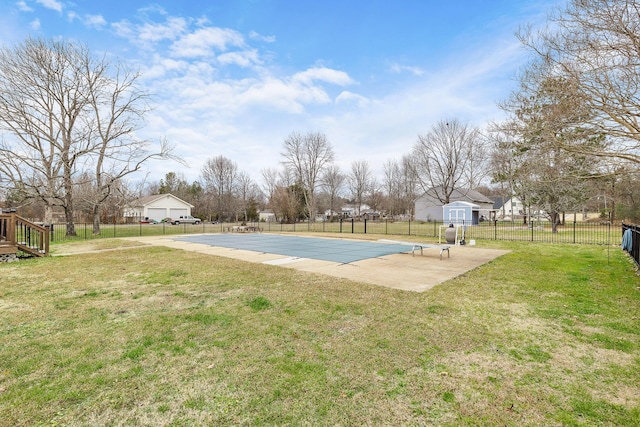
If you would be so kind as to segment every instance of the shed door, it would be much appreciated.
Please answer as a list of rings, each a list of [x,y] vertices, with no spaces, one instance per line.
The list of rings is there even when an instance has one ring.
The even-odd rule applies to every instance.
[[[466,209],[462,208],[451,208],[449,211],[449,222],[455,224],[462,224],[465,222],[466,214]]]

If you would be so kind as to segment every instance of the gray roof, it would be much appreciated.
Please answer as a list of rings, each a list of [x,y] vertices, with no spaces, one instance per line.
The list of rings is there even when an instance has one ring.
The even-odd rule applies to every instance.
[[[462,201],[476,203],[489,204],[493,205],[494,201],[490,199],[486,196],[479,192],[475,190],[463,189],[454,189],[450,197],[450,202],[458,201]],[[437,194],[437,190],[432,188],[424,194],[428,197],[433,197]]]

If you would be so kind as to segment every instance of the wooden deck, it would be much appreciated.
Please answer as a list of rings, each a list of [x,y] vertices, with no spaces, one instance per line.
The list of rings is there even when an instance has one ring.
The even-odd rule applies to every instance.
[[[0,213],[0,255],[16,255],[21,252],[34,256],[40,257],[49,255],[49,227],[36,224],[20,216],[13,212],[9,213]]]

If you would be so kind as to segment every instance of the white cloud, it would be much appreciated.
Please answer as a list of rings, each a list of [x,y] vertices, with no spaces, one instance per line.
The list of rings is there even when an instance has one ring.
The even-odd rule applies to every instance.
[[[173,56],[182,57],[191,57],[191,58],[212,56],[215,50],[225,52],[229,46],[243,47],[245,44],[243,36],[237,31],[229,29],[213,27],[208,27],[199,29],[191,33],[185,35],[171,45],[171,52]]]
[[[239,98],[244,105],[249,105],[262,106],[292,114],[301,114],[305,109],[305,104],[327,104],[331,101],[328,95],[324,89],[318,86],[310,86],[306,85],[290,84],[280,79],[270,78],[255,83],[242,93],[239,94]]]
[[[477,126],[501,116],[494,102],[501,97],[509,81],[504,78],[520,59],[516,50],[517,43],[495,42],[443,59],[439,63],[448,61],[449,66],[435,71],[426,64],[412,65],[390,64],[384,77],[392,79],[377,85],[355,81],[348,72],[321,65],[295,70],[285,74],[270,65],[279,58],[266,56],[276,50],[267,52],[258,46],[276,41],[252,31],[246,36],[232,29],[209,26],[207,18],[189,19],[162,17],[163,23],[135,25],[125,20],[113,25],[114,30],[139,46],[142,39],[154,48],[142,52],[143,81],[153,96],[154,110],[147,116],[149,123],[145,131],[155,136],[165,135],[177,145],[177,153],[184,156],[191,168],[185,172],[188,180],[195,180],[202,164],[207,158],[222,154],[238,163],[241,169],[250,171],[254,179],[260,180],[259,171],[264,167],[278,167],[280,145],[289,132],[315,130],[325,133],[334,147],[339,165],[346,170],[354,160],[366,159],[377,173],[388,159],[399,159],[410,151],[419,133],[427,132],[435,122],[446,117],[455,117]],[[357,85],[357,92],[346,90],[350,85]],[[242,67],[227,70],[228,65]],[[164,166],[171,172],[176,166]]]
[[[29,23],[30,28],[34,30],[39,30],[41,26],[40,20],[36,18],[37,19],[35,19]]]
[[[150,16],[154,14],[156,14],[164,16],[168,15],[166,11],[163,7],[158,4],[150,4],[150,5],[143,7],[142,7],[138,9],[138,13],[144,16]]]
[[[254,31],[249,32],[249,37],[253,40],[261,41],[263,42],[272,43],[276,42],[276,36],[264,36]]]
[[[73,11],[69,11],[68,13],[67,11],[67,18],[70,23],[71,23],[77,19],[80,19],[80,17],[77,13]]]
[[[343,104],[350,105],[355,104],[361,107],[365,106],[370,103],[369,99],[363,96],[354,93],[349,91],[343,91],[337,96],[335,100],[336,104]]]
[[[27,12],[32,12],[34,9],[27,5],[25,1],[18,1],[16,4],[18,7],[20,11]]]
[[[189,64],[184,61],[180,61],[168,58],[162,58],[157,55],[156,54],[153,60],[151,66],[143,69],[142,76],[142,80],[153,80],[166,77],[168,73],[178,73],[182,72],[188,68]]]
[[[135,26],[127,20],[120,20],[122,21],[112,23],[111,26],[115,34],[118,36],[131,41],[135,41]]]
[[[135,27],[136,36],[143,42],[156,42],[164,40],[174,40],[187,30],[188,26],[188,22],[184,18],[174,17],[168,17],[165,23],[148,23]]]
[[[304,84],[310,84],[315,80],[322,81],[340,86],[344,86],[353,83],[353,81],[346,72],[323,67],[316,68],[311,68],[293,75],[292,81]]]
[[[260,64],[261,62],[259,58],[257,50],[253,49],[249,50],[234,52],[230,52],[222,54],[217,56],[217,62],[223,65],[228,65],[232,64],[237,65],[243,67],[248,67],[255,64]]]
[[[424,74],[424,70],[418,67],[406,66],[405,66],[398,64],[392,64],[389,68],[391,72],[396,73],[401,73],[408,72],[414,75],[415,76],[421,76]]]
[[[107,25],[107,23],[105,19],[100,15],[86,15],[84,18],[83,22],[85,26],[95,28],[101,28]]]
[[[54,10],[58,12],[62,12],[63,6],[59,1],[53,0],[36,0],[37,3],[48,9]]]

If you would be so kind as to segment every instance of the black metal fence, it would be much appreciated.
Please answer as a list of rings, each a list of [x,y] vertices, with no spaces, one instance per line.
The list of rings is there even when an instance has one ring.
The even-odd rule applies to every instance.
[[[622,248],[629,253],[631,257],[635,260],[636,264],[640,265],[640,227],[636,225],[632,225],[623,223],[622,226]]]
[[[554,243],[583,244],[620,245],[622,238],[618,232],[613,232],[612,225],[608,222],[587,223],[577,222],[560,225],[554,230],[550,223],[542,221],[529,223],[492,221],[468,226],[459,226],[459,233],[464,233],[464,241],[477,240],[523,241]],[[259,227],[261,231],[282,233],[291,232],[317,232],[347,234],[368,234],[421,236],[433,239],[444,240],[444,231],[448,225],[441,222],[403,221],[379,220],[381,221],[366,220],[360,221],[348,219],[334,222],[301,222],[290,224],[271,222],[256,222],[245,224],[254,227]],[[64,224],[54,224],[51,229],[51,242],[59,242],[73,240],[84,240],[109,237],[126,237],[229,232],[241,223],[206,223],[196,224],[184,224],[172,225],[168,223],[101,224],[99,234],[93,234],[93,223],[75,223],[76,236],[66,236],[66,228]]]

